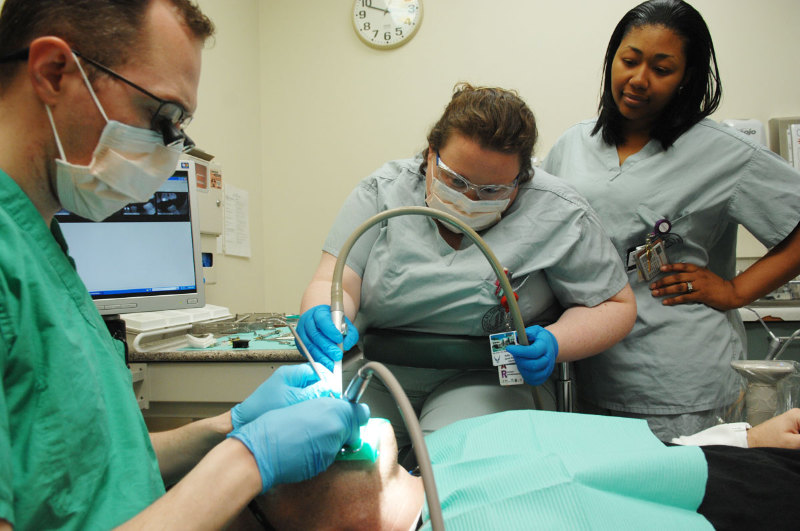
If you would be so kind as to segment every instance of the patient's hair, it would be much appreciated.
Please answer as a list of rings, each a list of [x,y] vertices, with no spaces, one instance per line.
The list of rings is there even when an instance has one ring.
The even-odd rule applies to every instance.
[[[256,500],[264,511],[271,525],[277,530],[299,530],[303,529],[326,530],[338,529],[357,530],[374,530],[400,528],[406,530],[410,528],[422,505],[422,488],[420,478],[414,478],[397,463],[397,446],[391,426],[387,423],[380,444],[380,456],[375,463],[368,461],[337,461],[325,472],[307,481],[277,486]]]
[[[531,160],[538,133],[533,113],[515,91],[491,87],[474,87],[467,83],[458,83],[454,90],[454,94],[443,115],[433,127],[428,136],[428,146],[423,153],[423,160],[419,171],[424,174],[426,169],[429,150],[436,152],[442,149],[452,134],[458,133],[477,142],[481,147],[507,154],[518,154],[520,165],[520,182],[528,181],[532,176],[532,164]]]

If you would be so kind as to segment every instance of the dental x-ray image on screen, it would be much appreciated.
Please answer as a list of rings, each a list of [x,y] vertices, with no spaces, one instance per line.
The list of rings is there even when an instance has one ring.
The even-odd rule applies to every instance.
[[[204,306],[204,294],[194,177],[184,170],[177,170],[146,203],[131,203],[102,222],[92,222],[62,209],[56,216],[80,275],[101,315],[197,307]]]

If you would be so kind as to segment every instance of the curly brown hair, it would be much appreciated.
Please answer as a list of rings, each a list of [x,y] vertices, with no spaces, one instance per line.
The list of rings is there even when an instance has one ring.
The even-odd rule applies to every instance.
[[[427,135],[428,146],[424,151],[420,171],[424,174],[426,170],[428,153],[432,148],[436,153],[444,146],[453,133],[458,133],[474,140],[482,147],[508,154],[518,154],[520,164],[520,183],[531,179],[532,173],[532,164],[531,160],[538,133],[534,115],[516,91],[493,87],[474,87],[468,83],[462,82],[454,86],[454,93],[442,116]]]

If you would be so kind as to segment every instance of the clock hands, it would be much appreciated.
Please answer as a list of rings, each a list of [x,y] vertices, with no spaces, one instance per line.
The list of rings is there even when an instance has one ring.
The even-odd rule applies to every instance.
[[[384,8],[376,7],[372,5],[371,4],[366,4],[365,7],[381,11],[385,12],[384,13],[384,14],[388,14],[389,12],[389,10]]]
[[[359,38],[367,45],[379,49],[389,49],[399,46],[408,40],[418,28],[422,13],[422,0],[354,0],[355,9],[353,16],[354,27]],[[383,14],[379,15],[373,11],[378,11]]]

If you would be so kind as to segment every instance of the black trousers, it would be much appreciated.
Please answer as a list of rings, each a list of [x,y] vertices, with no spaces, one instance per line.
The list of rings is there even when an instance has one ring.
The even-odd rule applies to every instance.
[[[747,449],[724,446],[702,446],[708,465],[708,480],[704,498],[698,510],[717,530],[800,530],[800,451],[774,448],[759,448]]]

